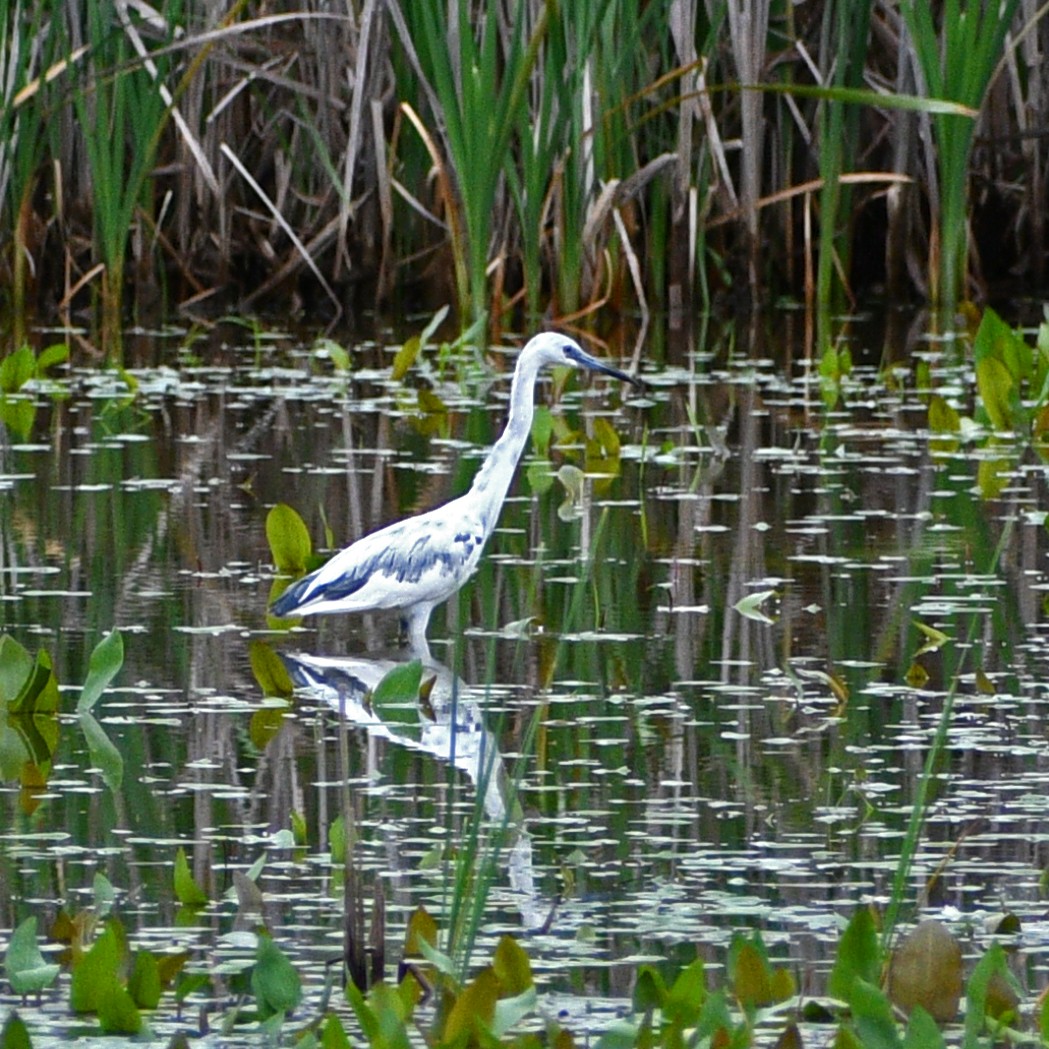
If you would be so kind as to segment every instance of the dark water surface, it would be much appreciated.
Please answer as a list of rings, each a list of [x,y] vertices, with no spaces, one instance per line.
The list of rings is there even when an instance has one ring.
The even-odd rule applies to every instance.
[[[995,500],[978,493],[976,444],[934,455],[912,360],[928,359],[937,388],[970,414],[972,372],[940,347],[859,326],[842,404],[828,412],[815,371],[791,345],[793,316],[780,316],[757,337],[722,329],[684,340],[657,331],[640,344],[641,395],[598,377],[541,383],[549,450],[527,455],[477,578],[431,622],[433,709],[376,713],[364,696],[398,660],[393,617],[329,617],[284,635],[269,630],[265,611],[273,573],[264,530],[268,508],[282,500],[302,513],[319,547],[329,526],[336,544],[463,491],[502,424],[510,366],[446,360],[430,347],[400,382],[390,378],[397,343],[352,346],[349,374],[316,347],[231,329],[194,343],[177,334],[137,340],[133,394],[115,372],[77,368],[35,388],[39,412],[29,440],[0,442],[0,626],[25,646],[50,652],[70,711],[92,647],[116,624],[125,636],[126,666],[94,712],[125,761],[121,788],[106,787],[74,717],[64,717],[47,787],[35,807],[7,782],[0,848],[1,925],[93,907],[101,872],[134,944],[193,951],[188,968],[219,974],[197,998],[214,1020],[229,1003],[222,976],[247,960],[232,875],[259,862],[264,921],[305,977],[307,1017],[343,944],[342,870],[332,863],[329,836],[348,783],[365,894],[384,887],[388,975],[400,956],[405,919],[420,902],[440,916],[446,905],[442,859],[459,850],[477,811],[508,832],[476,954],[485,959],[502,931],[522,937],[541,986],[540,1009],[582,1034],[626,1007],[639,960],[657,961],[669,974],[701,953],[718,981],[733,930],[760,929],[774,959],[794,964],[801,991],[821,994],[843,923],[859,901],[886,902],[924,761],[952,682],[959,682],[947,743],[904,913],[945,916],[973,956],[983,952],[989,924],[1007,911],[1021,918],[1014,966],[1033,991],[1047,983],[1049,928],[1039,882],[1049,859],[1049,579],[1046,466],[1027,451]],[[252,641],[270,641],[300,687],[289,707],[264,695],[249,662]],[[179,845],[212,902],[199,915],[180,915],[171,873]],[[42,1003],[22,1010],[34,1032],[72,1029],[66,976]],[[151,1022],[160,1035],[177,1025],[169,995]],[[292,848],[293,813],[305,820],[306,845]],[[918,622],[948,635],[932,652]]]

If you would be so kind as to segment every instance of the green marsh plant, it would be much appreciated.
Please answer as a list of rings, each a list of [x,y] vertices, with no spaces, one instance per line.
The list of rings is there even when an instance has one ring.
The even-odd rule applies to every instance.
[[[979,112],[1006,46],[1006,38],[1019,1],[948,0],[942,5],[938,26],[931,5],[921,0],[902,0],[901,11],[914,46],[916,57],[929,97],[957,102]],[[936,210],[934,245],[930,274],[932,302],[950,317],[965,291],[969,257],[969,181],[975,122],[970,117],[938,112],[931,117],[936,136],[938,177],[933,203]]]

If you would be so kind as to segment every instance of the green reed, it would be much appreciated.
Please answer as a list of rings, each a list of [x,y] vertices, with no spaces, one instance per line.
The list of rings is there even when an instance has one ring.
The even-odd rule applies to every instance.
[[[920,0],[902,0],[901,11],[911,37],[929,96],[957,102],[979,111],[1005,48],[1006,37],[1019,0],[988,3],[965,0],[945,0],[938,29],[929,5]],[[969,117],[940,113],[932,115],[937,141],[937,163],[939,174],[938,269],[930,274],[932,301],[949,315],[965,289],[969,252],[968,185],[975,124]]]
[[[121,357],[125,272],[128,250],[137,211],[152,220],[151,177],[169,110],[159,88],[170,71],[170,59],[157,58],[155,77],[132,46],[138,31],[130,20],[123,26],[114,0],[102,0],[87,6],[83,30],[90,45],[91,58],[84,77],[75,84],[74,103],[90,171],[90,184],[97,251],[104,265],[101,298],[101,334],[105,346],[118,361]],[[181,12],[179,3],[164,7],[168,34],[173,35]],[[147,250],[140,244],[139,255]]]

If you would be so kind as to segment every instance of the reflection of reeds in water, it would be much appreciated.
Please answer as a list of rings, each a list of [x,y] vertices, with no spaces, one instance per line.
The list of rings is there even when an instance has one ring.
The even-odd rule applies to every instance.
[[[165,6],[153,16],[113,1],[76,7],[50,2],[3,5],[0,128],[0,194],[15,325],[33,308],[78,310],[97,300],[111,340],[117,338],[125,283],[133,283],[138,311],[239,297],[255,304],[313,289],[329,314],[357,287],[388,295],[397,280],[428,280],[469,314],[487,313],[497,327],[518,306],[565,316],[605,303],[680,306],[732,286],[762,298],[802,291],[813,272],[821,305],[852,283],[892,278],[899,293],[915,291],[947,304],[961,291],[975,236],[986,278],[1041,273],[1043,144],[1028,133],[1044,121],[1049,100],[1036,59],[1049,32],[1044,18],[1027,25],[1014,52],[1005,35],[1018,4],[945,3],[938,23],[924,4],[878,7],[829,2],[806,10],[730,5],[724,19],[673,1],[605,0],[595,5],[367,2],[358,15],[333,14],[313,0],[294,12],[238,20],[245,4],[217,26],[199,0]],[[873,84],[981,108],[990,91],[995,105],[975,119],[844,90]],[[887,173],[912,179],[885,192]],[[850,189],[841,179],[851,172],[868,179]],[[913,131],[931,122],[934,140]],[[984,192],[966,193],[975,175]],[[818,257],[818,270],[795,264]]]

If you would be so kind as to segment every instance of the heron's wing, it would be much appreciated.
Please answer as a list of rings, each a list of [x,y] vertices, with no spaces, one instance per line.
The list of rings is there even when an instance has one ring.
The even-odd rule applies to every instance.
[[[273,606],[275,615],[328,611],[360,611],[439,603],[460,587],[474,572],[486,537],[473,515],[456,506],[457,500],[429,513],[397,523],[365,537],[339,553],[318,570],[289,587]]]

